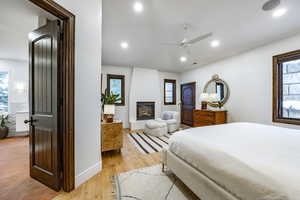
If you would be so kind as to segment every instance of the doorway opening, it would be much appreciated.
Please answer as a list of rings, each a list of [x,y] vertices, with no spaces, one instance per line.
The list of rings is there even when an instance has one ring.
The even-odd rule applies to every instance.
[[[189,126],[193,126],[193,110],[195,109],[195,105],[196,89],[195,91],[196,83],[194,82],[190,83],[182,84],[181,87],[181,123]]]
[[[40,194],[42,199],[50,199],[61,189],[68,192],[74,189],[74,66],[74,25],[75,16],[56,3],[51,1],[22,0],[2,1],[0,11],[0,40],[1,44],[0,51],[0,109],[2,121],[6,122],[0,129],[7,126],[8,130],[7,138],[0,140],[0,148],[4,156],[0,161],[1,177],[0,185],[7,185],[0,190],[0,199],[15,199],[19,194],[32,196],[35,191],[37,198]]]

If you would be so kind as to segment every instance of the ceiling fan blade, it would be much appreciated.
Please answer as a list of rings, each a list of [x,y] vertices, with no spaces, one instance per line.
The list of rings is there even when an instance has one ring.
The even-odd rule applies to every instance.
[[[210,37],[214,34],[211,32],[210,33],[197,37],[186,42],[186,44],[193,44],[205,39]]]

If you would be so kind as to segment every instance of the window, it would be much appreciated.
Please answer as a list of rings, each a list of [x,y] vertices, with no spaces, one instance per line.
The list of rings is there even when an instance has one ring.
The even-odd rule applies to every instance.
[[[125,86],[124,77],[126,76],[120,75],[116,75],[108,74],[107,77],[107,88],[108,92],[115,94],[119,94],[121,98],[121,100],[115,104],[118,105],[125,105]]]
[[[300,125],[300,49],[299,51],[295,51],[273,57],[273,121],[276,122],[292,124],[296,124]]]
[[[175,105],[176,103],[176,80],[172,80],[166,79],[164,81],[164,104],[167,105]]]
[[[8,112],[8,72],[0,72],[0,112]]]

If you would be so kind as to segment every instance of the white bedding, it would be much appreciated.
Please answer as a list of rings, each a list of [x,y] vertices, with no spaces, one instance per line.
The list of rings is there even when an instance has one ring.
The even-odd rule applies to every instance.
[[[199,170],[221,186],[239,198],[244,200],[279,200],[283,199],[296,200],[300,200],[300,131],[292,129],[249,123],[233,123],[229,124],[196,128],[189,129],[175,133],[171,138],[169,142],[169,150]]]

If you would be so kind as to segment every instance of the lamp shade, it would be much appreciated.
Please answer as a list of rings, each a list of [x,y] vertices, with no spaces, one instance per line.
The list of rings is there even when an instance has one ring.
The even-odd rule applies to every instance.
[[[218,96],[218,94],[216,93],[213,93],[209,94],[209,100],[207,101],[212,102],[218,102],[219,101]]]
[[[209,94],[207,93],[201,93],[200,97],[200,101],[205,101],[205,102],[209,100]]]
[[[115,105],[110,105],[106,104],[108,105],[104,105],[104,114],[110,115],[114,115],[115,113]]]

